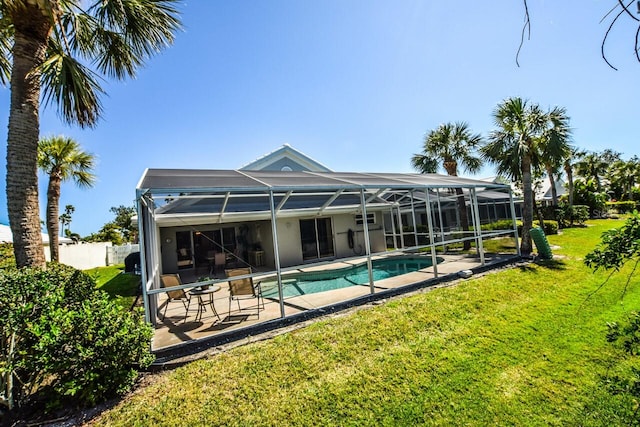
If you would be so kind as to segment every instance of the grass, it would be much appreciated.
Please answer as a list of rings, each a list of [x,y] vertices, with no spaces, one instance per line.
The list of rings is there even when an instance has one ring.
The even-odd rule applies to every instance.
[[[623,296],[628,268],[612,278],[606,286],[596,292],[608,273],[593,273],[582,264],[582,257],[598,243],[601,231],[621,225],[622,221],[595,221],[587,228],[564,230],[562,235],[549,237],[551,245],[558,245],[555,261],[527,265],[462,281],[456,286],[392,300],[384,304],[318,322],[267,341],[251,344],[154,376],[154,380],[100,416],[95,425],[227,425],[234,426],[274,425],[283,426],[314,425],[629,425],[637,403],[626,394],[612,394],[605,384],[608,375],[625,373],[638,362],[628,360],[605,340],[606,322],[623,320],[629,311],[640,306],[640,291],[636,278]]]
[[[138,275],[124,273],[124,264],[102,267],[98,267],[84,271],[91,276],[96,281],[97,287],[108,293],[112,298],[116,298],[121,306],[129,309],[132,305],[136,297],[141,279]]]

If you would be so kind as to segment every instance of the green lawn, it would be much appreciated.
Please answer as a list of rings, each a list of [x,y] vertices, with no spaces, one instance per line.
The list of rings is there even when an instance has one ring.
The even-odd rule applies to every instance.
[[[120,264],[105,267],[101,267],[85,270],[85,273],[89,274],[95,280],[98,287],[108,293],[112,298],[116,298],[122,307],[130,308],[137,294],[140,281],[140,276],[132,274],[124,273],[124,265]]]
[[[590,227],[565,230],[561,236],[550,236],[551,245],[559,245],[554,262],[533,264],[469,279],[456,286],[392,300],[387,303],[323,321],[267,341],[251,344],[156,375],[154,381],[105,413],[95,422],[99,425],[236,425],[243,426],[266,425],[290,426],[309,425],[560,425],[628,425],[637,403],[625,395],[613,395],[605,385],[606,374],[625,373],[635,361],[625,361],[622,352],[611,347],[605,340],[606,322],[622,320],[629,311],[640,306],[640,291],[637,277],[623,296],[625,277],[615,275],[606,286],[594,294],[608,273],[593,273],[582,265],[582,257],[596,245],[603,230],[622,225],[622,221],[593,221]]]

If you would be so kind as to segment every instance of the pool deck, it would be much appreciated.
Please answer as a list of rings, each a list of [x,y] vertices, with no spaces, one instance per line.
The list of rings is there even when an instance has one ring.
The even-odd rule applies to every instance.
[[[228,287],[221,283],[221,289],[213,294],[215,307],[221,319],[217,318],[208,305],[200,318],[196,320],[197,308],[197,299],[193,296],[188,315],[185,319],[185,308],[178,302],[171,303],[167,309],[165,320],[156,325],[152,346],[154,350],[166,349],[232,332],[282,318],[282,312],[287,317],[366,296],[371,295],[370,284],[351,286],[344,288],[285,298],[281,308],[279,300],[274,298],[264,298],[265,307],[261,308],[258,317],[256,299],[240,300],[240,311],[237,301],[233,301],[230,310]],[[433,266],[421,270],[374,282],[375,292],[382,292],[426,281],[435,278]],[[437,265],[438,277],[448,276],[464,270],[468,270],[482,266],[479,257],[472,255],[438,255],[445,260]],[[367,261],[364,257],[356,260],[342,261],[318,266],[302,267],[295,270],[301,272],[318,271],[353,266]],[[514,255],[486,255],[485,265],[495,264]],[[166,303],[165,295],[160,293],[159,309],[164,310]],[[253,282],[261,280],[257,276]]]

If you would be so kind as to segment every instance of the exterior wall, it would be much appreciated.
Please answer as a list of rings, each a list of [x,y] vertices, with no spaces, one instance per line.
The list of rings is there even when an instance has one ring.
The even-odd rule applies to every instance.
[[[332,227],[335,257],[340,258],[366,254],[364,244],[363,225],[356,225],[355,214],[343,214],[332,216]],[[300,219],[307,219],[316,217],[277,218],[278,243],[281,267],[286,267],[303,264],[300,229]],[[244,224],[248,227],[248,249],[252,250],[258,245],[264,252],[264,262],[267,267],[275,268],[275,257],[273,247],[273,236],[270,221],[256,221]],[[161,249],[162,274],[178,272],[177,261],[176,231],[193,231],[194,227],[183,227],[159,228]],[[372,252],[381,252],[386,249],[381,212],[375,212],[375,224],[369,224]],[[237,227],[243,224],[230,224],[203,224],[194,228],[200,231],[208,231],[222,227]],[[348,244],[348,229],[354,230],[354,247],[350,248]]]
[[[189,227],[174,227],[170,228],[160,228],[161,259],[162,266],[161,267],[161,274],[178,273],[177,262],[177,245],[175,235],[176,231],[186,231],[190,230]]]

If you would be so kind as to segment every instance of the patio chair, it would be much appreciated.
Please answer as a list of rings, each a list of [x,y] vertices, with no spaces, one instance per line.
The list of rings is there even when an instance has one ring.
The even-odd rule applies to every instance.
[[[223,270],[226,264],[226,256],[224,252],[216,252],[214,256],[215,258],[214,266],[214,270],[216,270],[219,268]]]
[[[264,300],[261,289],[260,283],[254,285],[253,280],[251,277],[241,279],[229,280],[229,314],[231,311],[232,300],[236,300],[238,304],[238,310],[242,311],[240,304],[240,299],[249,299],[256,298],[257,302],[257,315],[259,319],[260,307],[260,301],[262,298],[262,309],[264,309]],[[241,276],[251,274],[251,268],[249,267],[243,268],[229,269],[225,270],[227,277]]]
[[[160,320],[164,321],[169,304],[175,302],[181,302],[185,309],[185,322],[188,315],[191,297],[184,289],[167,291],[167,300],[165,304],[164,312]],[[179,274],[164,274],[160,276],[161,282],[163,288],[173,287],[182,285],[182,284]]]

